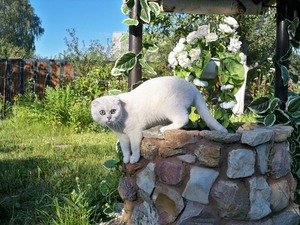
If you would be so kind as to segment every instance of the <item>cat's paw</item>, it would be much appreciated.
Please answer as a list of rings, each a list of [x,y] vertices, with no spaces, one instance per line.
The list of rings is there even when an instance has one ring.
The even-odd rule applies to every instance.
[[[164,127],[162,127],[159,129],[161,133],[164,133],[165,130],[166,132],[167,128],[165,125]]]
[[[138,162],[140,157],[139,155],[132,155],[130,158],[130,163],[133,164]]]
[[[127,157],[124,156],[123,159],[123,163],[127,164],[127,162],[128,164],[130,160],[129,156]]]

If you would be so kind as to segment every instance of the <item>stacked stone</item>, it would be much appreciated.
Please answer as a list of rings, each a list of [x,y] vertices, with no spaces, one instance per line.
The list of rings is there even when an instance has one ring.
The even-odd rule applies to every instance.
[[[298,206],[293,203],[296,184],[291,172],[291,165],[292,161],[287,140],[290,136],[293,129],[288,126],[277,125],[272,127],[249,126],[249,130],[241,129],[233,134],[226,134],[215,131],[194,131],[178,130],[166,131],[163,136],[156,128],[145,131],[143,140],[141,144],[141,151],[142,157],[139,163],[126,166],[126,175],[120,180],[119,191],[125,203],[125,212],[124,219],[128,224],[141,225],[156,225],[160,224],[189,225],[197,224],[216,225],[224,224],[229,225],[251,225],[298,225],[300,220]]]

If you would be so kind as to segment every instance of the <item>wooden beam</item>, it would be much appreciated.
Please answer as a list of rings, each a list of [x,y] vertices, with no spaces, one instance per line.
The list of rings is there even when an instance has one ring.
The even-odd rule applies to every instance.
[[[195,14],[222,14],[226,15],[243,14],[260,14],[262,10],[263,4],[263,0],[187,0],[160,0],[162,1],[157,0],[162,6],[164,12],[184,13]]]

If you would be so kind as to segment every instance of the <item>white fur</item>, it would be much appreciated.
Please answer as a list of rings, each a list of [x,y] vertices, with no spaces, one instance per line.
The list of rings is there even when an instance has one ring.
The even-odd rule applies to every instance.
[[[170,77],[161,77],[152,79],[145,82],[132,91],[127,93],[120,94],[116,96],[104,96],[93,100],[91,110],[93,119],[98,123],[105,125],[112,129],[117,136],[120,142],[123,154],[123,163],[136,163],[140,157],[140,143],[142,139],[142,131],[153,126],[160,124],[169,124],[160,128],[161,132],[172,129],[179,129],[188,123],[189,115],[189,109],[192,105],[196,106],[197,111],[210,129],[228,133],[226,129],[214,119],[210,113],[202,96],[196,87],[182,78],[172,76]],[[106,115],[100,115],[101,110],[105,111]]]

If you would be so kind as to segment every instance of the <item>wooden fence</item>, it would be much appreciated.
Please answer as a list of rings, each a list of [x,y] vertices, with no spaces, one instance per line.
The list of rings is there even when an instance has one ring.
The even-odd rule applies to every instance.
[[[64,84],[71,82],[75,78],[76,74],[76,70],[70,61],[62,60],[46,60],[24,59],[0,59],[0,92],[4,100],[12,100],[14,96],[18,95],[19,93],[23,94],[27,91],[32,91],[36,93],[39,97],[43,99],[45,87],[48,85],[54,87],[58,87]]]

